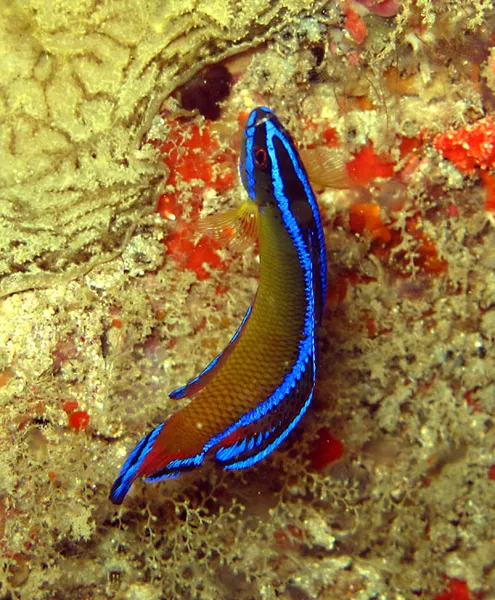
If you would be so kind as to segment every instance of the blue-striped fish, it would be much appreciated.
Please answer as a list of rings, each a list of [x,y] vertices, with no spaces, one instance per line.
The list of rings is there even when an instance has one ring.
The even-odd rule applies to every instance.
[[[255,237],[259,240],[260,272],[259,287],[254,301],[229,344],[194,380],[170,394],[171,398],[190,397],[190,403],[148,433],[131,452],[111,490],[110,499],[117,504],[122,502],[136,478],[143,476],[150,482],[172,477],[201,465],[208,456],[227,469],[238,469],[251,466],[268,455],[283,442],[305,414],[313,397],[316,373],[316,332],[322,318],[326,294],[326,263],[324,237],[318,207],[304,167],[291,137],[271,110],[261,107],[252,111],[246,123],[241,150],[240,173],[249,198],[240,208],[210,218],[207,225],[214,231],[228,227],[236,232],[241,240]]]

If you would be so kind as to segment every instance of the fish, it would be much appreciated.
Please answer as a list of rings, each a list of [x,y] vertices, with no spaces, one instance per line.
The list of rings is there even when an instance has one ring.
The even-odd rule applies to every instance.
[[[228,230],[239,242],[239,247],[257,240],[260,260],[259,284],[254,300],[227,346],[199,375],[169,395],[171,399],[187,398],[191,401],[147,434],[130,453],[111,489],[110,501],[121,505],[136,478],[144,477],[147,483],[175,477],[199,467],[208,459],[228,470],[243,469],[258,463],[272,452],[289,436],[308,410],[314,395],[317,370],[317,339],[324,312],[327,283],[326,249],[319,208],[305,168],[292,138],[273,111],[266,107],[257,107],[250,114],[244,127],[239,166],[240,176],[248,197],[242,205],[225,213],[207,217],[203,228],[220,237]]]

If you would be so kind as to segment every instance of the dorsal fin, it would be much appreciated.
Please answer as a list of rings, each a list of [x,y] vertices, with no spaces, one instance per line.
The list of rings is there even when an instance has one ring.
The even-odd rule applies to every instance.
[[[251,305],[247,311],[236,332],[224,350],[211,361],[208,365],[198,376],[191,380],[185,385],[173,391],[168,396],[173,399],[178,399],[188,397],[199,391],[202,388],[209,382],[234,348],[235,344],[251,313],[252,307]]]
[[[282,443],[302,418],[312,400],[315,382],[315,372],[314,353],[306,357],[305,367],[296,385],[279,402],[273,402],[273,398],[269,398],[254,410],[249,412],[240,419],[237,426],[232,427],[229,434],[211,447],[216,459],[226,469],[236,469],[248,467],[260,461]]]

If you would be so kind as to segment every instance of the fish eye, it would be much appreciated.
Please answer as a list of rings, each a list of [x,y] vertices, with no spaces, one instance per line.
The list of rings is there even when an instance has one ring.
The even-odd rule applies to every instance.
[[[268,165],[268,158],[266,150],[262,148],[256,148],[254,151],[254,160],[257,167],[261,169],[265,169]]]

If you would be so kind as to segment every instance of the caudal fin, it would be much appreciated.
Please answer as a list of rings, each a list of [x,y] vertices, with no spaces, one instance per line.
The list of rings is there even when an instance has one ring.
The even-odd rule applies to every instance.
[[[140,441],[128,457],[112,487],[109,497],[114,504],[121,504],[127,494],[135,479],[143,474],[143,465],[145,465],[148,458],[153,449],[154,444],[165,423],[161,423]]]
[[[194,468],[200,465],[204,457],[204,452],[197,453],[184,450],[172,452],[164,449],[158,438],[166,424],[164,421],[143,438],[129,455],[111,489],[109,497],[114,504],[122,504],[133,483],[138,477],[143,476],[149,481],[156,481],[176,477],[183,472]]]

